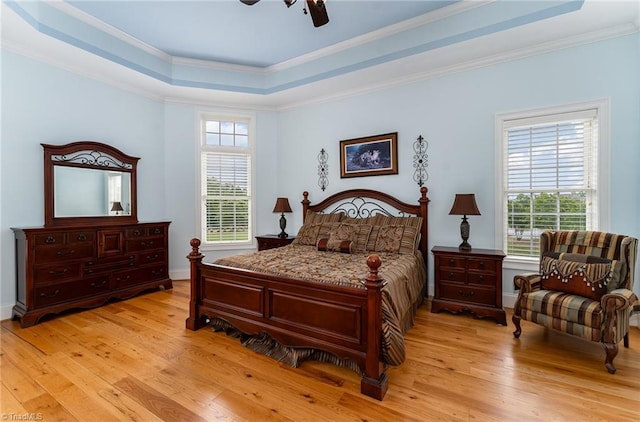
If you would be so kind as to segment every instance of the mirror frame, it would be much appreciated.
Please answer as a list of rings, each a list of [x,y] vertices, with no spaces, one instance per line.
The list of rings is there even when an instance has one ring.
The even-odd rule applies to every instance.
[[[44,150],[44,205],[45,227],[52,227],[74,225],[89,225],[100,224],[114,225],[138,223],[137,214],[137,163],[140,158],[127,155],[121,151],[109,145],[94,141],[81,141],[62,145],[41,144]],[[55,217],[55,185],[54,170],[55,166],[63,166],[103,170],[116,170],[121,172],[130,173],[130,192],[131,198],[130,215],[77,217]]]

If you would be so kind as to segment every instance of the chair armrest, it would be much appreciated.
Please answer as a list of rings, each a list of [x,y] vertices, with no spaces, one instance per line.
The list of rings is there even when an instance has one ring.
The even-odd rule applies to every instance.
[[[519,274],[514,276],[514,284],[520,289],[521,293],[527,293],[539,290],[541,283],[541,276],[537,273],[526,273],[524,274]]]
[[[630,290],[622,288],[624,289],[616,289],[602,296],[601,301],[601,305],[605,312],[611,312],[625,309],[631,307],[638,299],[634,292]]]

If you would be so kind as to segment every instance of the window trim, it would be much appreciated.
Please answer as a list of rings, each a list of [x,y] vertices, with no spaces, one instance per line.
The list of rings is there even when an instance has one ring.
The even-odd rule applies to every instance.
[[[504,157],[505,149],[503,135],[505,127],[505,122],[518,119],[524,119],[570,113],[588,109],[596,109],[598,116],[598,175],[596,189],[596,195],[598,199],[598,207],[596,219],[597,230],[610,231],[610,173],[611,169],[610,154],[610,101],[607,97],[590,101],[563,105],[496,114],[495,123],[495,150],[496,154],[495,177],[496,182],[495,189],[495,244],[497,249],[505,250],[503,232],[504,216],[507,211],[503,199],[504,168],[505,162]],[[504,260],[505,268],[528,270],[537,270],[538,259],[509,255]]]
[[[210,243],[202,241],[200,249],[206,251],[243,250],[254,249],[258,246],[255,237],[256,220],[256,178],[255,171],[256,167],[255,126],[256,117],[255,113],[220,111],[201,111],[197,113],[196,124],[196,152],[195,156],[196,168],[196,183],[195,232],[198,238],[202,237],[203,214],[202,209],[202,153],[208,150],[212,150],[211,146],[207,146],[204,131],[204,120],[248,121],[248,149],[250,156],[250,177],[249,181],[251,194],[249,223],[249,239],[245,242],[224,242]],[[223,151],[226,149],[230,152],[234,152],[232,148],[222,146],[219,150]]]

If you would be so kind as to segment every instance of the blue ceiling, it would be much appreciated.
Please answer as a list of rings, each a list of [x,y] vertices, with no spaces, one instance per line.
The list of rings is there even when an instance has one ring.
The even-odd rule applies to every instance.
[[[283,0],[263,0],[251,6],[246,5],[237,0],[175,1],[69,1],[67,2],[78,9],[172,56],[262,67],[271,66],[320,49],[441,8],[458,1],[412,0],[327,0],[326,5],[330,23],[317,28],[313,26],[310,15],[304,15],[305,0],[299,0],[288,9]]]

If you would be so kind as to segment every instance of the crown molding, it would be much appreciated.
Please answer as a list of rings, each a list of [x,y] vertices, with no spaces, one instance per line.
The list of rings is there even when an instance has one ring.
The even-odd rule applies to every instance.
[[[429,13],[406,20],[393,25],[388,26],[372,32],[355,37],[295,58],[270,66],[266,68],[267,72],[273,73],[309,63],[321,58],[326,57],[360,46],[418,27],[430,24],[439,20],[469,11],[486,5],[494,2],[497,0],[480,0],[476,1],[461,1]]]
[[[108,24],[88,14],[81,10],[76,8],[65,1],[49,1],[48,5],[74,18],[111,36],[129,44],[134,47],[165,61],[171,62],[172,56],[124,32],[119,29]]]

